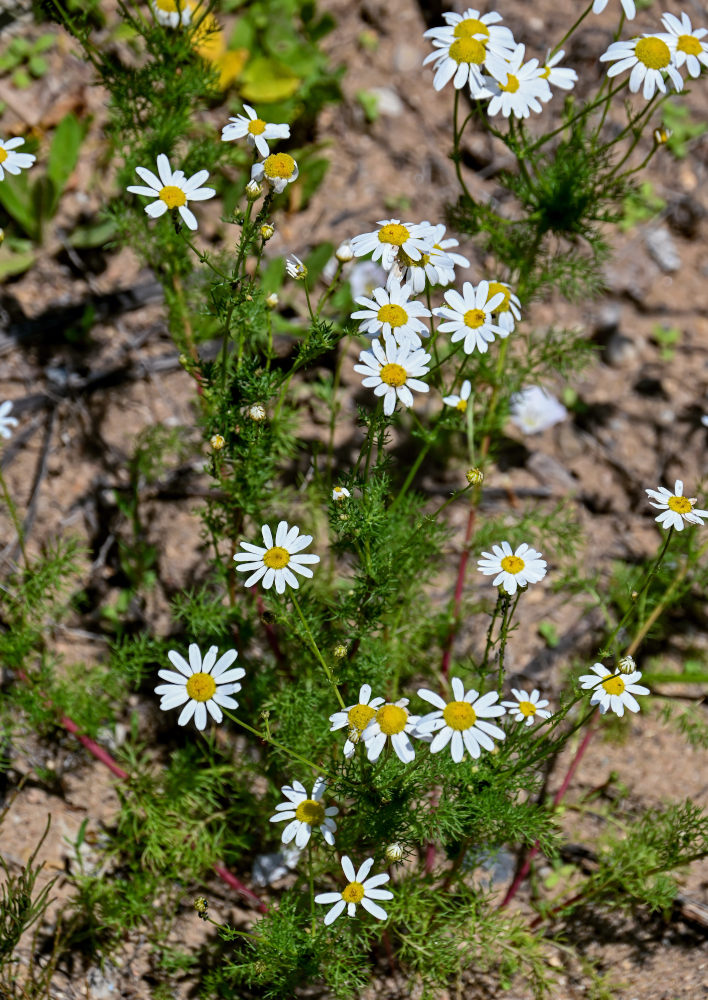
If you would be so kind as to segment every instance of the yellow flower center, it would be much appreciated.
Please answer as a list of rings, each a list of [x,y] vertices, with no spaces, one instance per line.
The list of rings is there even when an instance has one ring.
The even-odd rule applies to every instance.
[[[671,496],[667,503],[668,508],[680,514],[684,514],[689,513],[692,509],[692,505],[690,499],[682,496]]]
[[[395,223],[390,223],[382,227],[378,234],[379,242],[400,247],[409,239],[410,235],[409,230],[403,225]]]
[[[458,39],[450,45],[449,52],[449,56],[459,64],[466,63],[480,65],[484,63],[486,56],[486,52],[484,44],[475,38],[469,37],[463,37]]]
[[[396,304],[386,304],[379,309],[377,316],[378,320],[383,323],[389,323],[391,327],[397,328],[404,325],[408,320],[408,316],[405,310],[400,306]]]
[[[359,904],[364,897],[365,893],[364,887],[361,883],[354,881],[356,882],[349,883],[341,893],[342,898],[345,902]]]
[[[517,574],[524,568],[525,564],[522,559],[514,555],[510,555],[504,557],[501,561],[501,568],[506,572],[513,574]]]
[[[536,706],[532,702],[528,701],[520,701],[518,707],[519,711],[527,718],[536,714]]]
[[[187,199],[185,193],[178,187],[173,185],[169,185],[162,188],[159,193],[159,198],[171,209],[177,208],[186,204]]]
[[[477,34],[481,34],[488,38],[489,36],[489,31],[487,27],[482,21],[475,18],[465,18],[456,25],[453,33],[455,38],[467,38]]]
[[[350,725],[359,731],[363,731],[376,713],[376,710],[367,705],[361,703],[354,706],[349,710],[347,718]]]
[[[289,564],[290,558],[289,552],[285,549],[279,546],[273,546],[263,556],[263,563],[269,568],[276,569],[281,569]]]
[[[508,74],[508,76],[506,84],[500,84],[500,89],[505,92],[516,93],[519,89],[520,84],[518,78],[512,74]]]
[[[638,60],[644,64],[647,68],[654,69],[662,69],[669,65],[671,57],[670,49],[666,43],[661,39],[657,37],[641,38],[636,44],[635,49],[635,54]]]
[[[383,733],[390,736],[403,731],[407,723],[408,717],[407,711],[402,707],[390,704],[387,704],[378,709],[376,715],[377,721]]]
[[[156,4],[157,8],[164,12],[170,13],[173,12],[177,12],[178,8],[176,0],[156,0]],[[186,9],[187,4],[183,1],[179,7],[180,11]]]
[[[250,121],[248,127],[248,132],[253,135],[258,135],[262,134],[265,130],[266,126],[266,122],[259,118],[257,118]]]
[[[7,151],[2,147],[0,147],[0,164],[1,164],[7,159],[8,155]]]
[[[609,695],[621,695],[625,689],[625,681],[619,676],[611,676],[602,681],[602,686]]]
[[[288,179],[292,177],[295,171],[295,161],[293,157],[286,153],[270,154],[264,162],[264,173],[267,178],[275,178]]]
[[[187,693],[191,699],[200,702],[208,701],[212,697],[216,690],[216,683],[213,677],[209,674],[202,672],[198,672],[190,676],[187,682],[186,687]]]
[[[551,68],[547,66],[540,75],[541,80],[542,79],[549,79],[551,72]]]
[[[324,806],[320,802],[310,799],[306,799],[298,804],[295,811],[296,819],[312,826],[319,826],[324,822],[325,816]]]
[[[480,309],[470,309],[465,313],[463,318],[465,325],[472,329],[476,329],[484,325],[487,319],[486,313]]]
[[[510,307],[509,303],[510,301],[511,290],[501,283],[499,282],[490,282],[489,285],[488,301],[490,301],[495,295],[502,294],[504,295],[504,299],[500,305],[495,308],[495,312],[500,313],[508,311]]]
[[[467,406],[467,400],[463,399],[459,399],[456,405],[456,408],[463,413],[466,412]]]
[[[682,35],[678,37],[677,44],[677,50],[691,55],[698,56],[702,53],[702,46],[700,40],[690,35]]]
[[[446,705],[443,711],[443,718],[446,724],[452,729],[461,731],[472,727],[476,721],[476,713],[470,704],[464,701],[454,701]]]
[[[407,379],[407,374],[405,368],[398,364],[390,363],[382,367],[380,371],[380,377],[383,382],[394,387],[399,387],[405,384]]]

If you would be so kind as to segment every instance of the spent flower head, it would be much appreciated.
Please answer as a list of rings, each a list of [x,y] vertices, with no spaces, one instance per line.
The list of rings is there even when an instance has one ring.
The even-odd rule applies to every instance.
[[[293,157],[286,153],[270,154],[263,162],[254,164],[251,169],[251,180],[260,181],[265,180],[271,187],[275,193],[282,193],[287,185],[295,181],[299,174],[298,166]]]
[[[295,280],[299,281],[303,281],[307,278],[308,270],[306,265],[296,255],[292,254],[286,259],[286,271],[289,276]]]

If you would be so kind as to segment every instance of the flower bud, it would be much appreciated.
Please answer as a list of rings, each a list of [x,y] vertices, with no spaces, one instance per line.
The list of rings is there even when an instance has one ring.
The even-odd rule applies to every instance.
[[[385,854],[386,860],[390,863],[397,863],[401,861],[404,855],[404,849],[400,843],[395,842],[388,845],[385,849]]]
[[[618,672],[622,674],[630,674],[635,672],[636,668],[636,664],[632,656],[628,655],[621,658],[618,663],[617,668]]]
[[[347,646],[342,643],[335,645],[333,651],[333,655],[335,659],[342,659],[346,657],[348,652]]]
[[[480,485],[484,479],[484,474],[480,468],[472,468],[466,471],[466,480],[471,485]]]
[[[250,419],[256,422],[262,422],[267,419],[267,415],[265,407],[261,403],[257,403],[250,406],[247,411],[247,414]]]
[[[253,201],[257,200],[262,195],[262,186],[256,180],[250,180],[247,184],[245,189],[248,200]]]
[[[663,145],[667,143],[673,134],[672,130],[662,127],[654,130],[653,135],[654,141],[656,145]]]
[[[200,918],[204,920],[208,919],[208,902],[206,898],[201,895],[194,900],[194,907]]]
[[[346,263],[352,260],[354,256],[350,241],[347,240],[342,242],[335,252],[336,259],[341,263]]]
[[[214,451],[219,451],[223,449],[225,445],[225,438],[220,434],[214,434],[210,439],[210,445]]]
[[[264,223],[260,228],[260,234],[264,241],[271,239],[275,232],[275,227],[270,223]]]
[[[350,497],[350,492],[344,487],[338,486],[334,486],[332,493],[332,497],[333,501],[338,502]]]
[[[266,306],[270,309],[275,309],[279,303],[279,299],[277,293],[271,291],[265,298],[265,302]]]

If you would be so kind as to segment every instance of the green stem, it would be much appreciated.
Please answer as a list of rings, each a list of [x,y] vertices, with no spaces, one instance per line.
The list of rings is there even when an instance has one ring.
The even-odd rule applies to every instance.
[[[538,140],[524,151],[526,156],[535,151],[556,135],[570,127],[577,121],[586,116],[596,107],[603,103],[604,100],[612,97],[626,86],[626,81],[622,81],[614,89],[610,90],[606,98],[602,97],[587,105],[569,120],[550,132],[546,133]]]
[[[570,28],[552,50],[549,57],[548,61],[559,51],[568,39],[577,29],[583,21],[590,13],[592,10],[594,0],[591,0],[589,5],[573,24]]]
[[[263,741],[268,743],[289,757],[303,763],[333,781],[336,780],[335,776],[321,766],[292,750],[273,738],[269,733],[265,733],[256,729],[236,716],[226,708],[221,708],[225,715],[238,725],[242,727]]]
[[[0,470],[0,487],[14,527],[17,534],[19,544],[25,567],[29,569],[29,564],[25,546],[25,538],[23,525],[9,491],[1,467]]]
[[[316,316],[319,318],[322,309],[325,304],[335,289],[341,277],[343,266],[342,262],[338,262],[335,274],[330,284],[325,290],[319,300],[316,312]]]
[[[312,860],[312,844],[311,839],[308,842],[308,874],[311,917],[311,929],[313,938],[316,932],[316,922],[314,896],[314,876]]]
[[[487,633],[485,651],[481,667],[484,672],[487,668],[489,656],[493,643],[492,642],[493,628],[502,606],[503,594],[499,589],[495,606]]]
[[[461,165],[460,140],[466,123],[469,119],[469,115],[458,132],[459,101],[460,97],[460,90],[455,89],[453,113],[453,152],[452,156],[455,166],[456,175],[459,183],[465,195],[474,204],[474,200],[462,176]]]
[[[324,659],[318,647],[294,593],[291,593],[291,599],[305,631],[312,649],[323,668],[329,682],[333,689],[341,708],[345,708],[344,702],[339,691],[330,668]]]
[[[201,263],[205,264],[220,277],[227,281],[231,281],[231,276],[227,274],[214,265],[207,254],[199,250],[190,240],[185,234],[184,228],[180,228],[180,234],[184,242],[193,252],[197,257]]]
[[[418,454],[414,462],[410,468],[406,478],[400,490],[388,511],[393,511],[402,500],[411,484],[421,464],[433,442],[428,439]]]

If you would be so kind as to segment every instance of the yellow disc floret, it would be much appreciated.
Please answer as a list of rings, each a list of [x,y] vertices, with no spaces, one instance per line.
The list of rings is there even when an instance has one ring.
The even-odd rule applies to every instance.
[[[279,546],[273,546],[263,556],[263,561],[266,566],[271,569],[281,569],[288,565],[290,558],[290,553],[285,549]]]
[[[270,154],[264,162],[263,168],[265,176],[270,179],[278,178],[283,179],[289,179],[294,175],[296,166],[294,158],[286,153]]]
[[[467,406],[467,400],[463,399],[459,399],[456,405],[456,409],[462,412],[466,412]]]
[[[680,514],[684,514],[689,513],[692,509],[692,505],[690,499],[682,496],[671,496],[667,502],[668,508]]]
[[[352,707],[349,711],[347,716],[349,725],[362,732],[376,713],[376,710],[367,705],[361,703]]]
[[[520,84],[518,77],[512,74],[508,74],[507,80],[506,84],[500,84],[500,89],[505,92],[515,93],[519,90]]]
[[[536,713],[536,706],[532,702],[528,701],[519,701],[518,709],[526,718],[534,716]]]
[[[170,209],[178,208],[186,204],[187,198],[183,190],[177,186],[171,185],[167,185],[160,190],[159,197]]]
[[[295,811],[295,815],[296,819],[312,826],[319,826],[324,822],[325,816],[324,806],[318,801],[311,799],[306,799],[298,804]]]
[[[462,731],[474,726],[476,719],[476,713],[470,704],[464,701],[454,701],[446,705],[443,711],[443,718],[447,726],[455,730]]]
[[[405,728],[408,718],[408,712],[402,707],[390,704],[386,704],[377,710],[376,719],[382,732],[389,736],[402,732]]]
[[[693,56],[700,56],[702,52],[702,46],[700,40],[693,36],[689,35],[680,35],[677,40],[677,50]]]
[[[266,126],[266,122],[261,119],[257,118],[250,121],[248,127],[248,132],[253,135],[261,135],[265,130]]]
[[[377,316],[378,320],[382,323],[388,323],[391,327],[396,328],[404,325],[408,320],[408,316],[405,310],[401,306],[392,303],[382,306],[379,310]]]
[[[504,557],[501,561],[501,567],[504,571],[512,574],[516,574],[523,570],[525,564],[523,560],[517,556],[513,555],[509,555]]]
[[[511,290],[501,283],[494,281],[489,283],[488,301],[498,294],[503,294],[504,298],[501,304],[495,307],[495,312],[500,313],[508,311],[510,307],[509,305],[511,293]]]
[[[661,39],[657,37],[640,38],[635,47],[635,54],[638,60],[644,64],[648,69],[662,69],[667,67],[671,60],[671,54],[668,45]]]
[[[0,145],[0,164],[1,164],[7,159],[8,155],[7,151],[2,147]]]
[[[360,883],[355,881],[348,884],[342,892],[341,894],[342,898],[345,902],[359,904],[364,897],[365,893],[364,886]]]
[[[458,39],[450,45],[449,52],[449,56],[459,64],[465,63],[479,65],[484,63],[486,56],[486,52],[484,44],[475,38],[467,37],[458,38]]]
[[[378,234],[379,242],[392,245],[399,247],[406,243],[410,236],[409,230],[404,225],[396,223],[389,223],[381,228]]]
[[[398,364],[390,363],[383,366],[380,371],[380,377],[383,382],[393,387],[399,387],[405,384],[407,379],[407,374],[405,368]]]
[[[186,687],[187,693],[191,699],[200,702],[206,702],[213,696],[216,690],[216,683],[213,677],[209,674],[202,672],[198,672],[191,675],[187,682]]]
[[[477,329],[482,326],[483,326],[487,319],[486,313],[480,309],[471,309],[466,311],[463,318],[466,326],[472,329]]]
[[[609,695],[622,695],[625,689],[625,683],[621,676],[611,676],[602,681],[602,686]]]
[[[480,34],[487,38],[489,37],[489,31],[487,27],[481,20],[474,18],[465,18],[456,25],[453,33],[455,38],[466,38]]]

